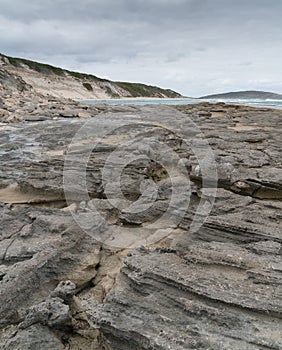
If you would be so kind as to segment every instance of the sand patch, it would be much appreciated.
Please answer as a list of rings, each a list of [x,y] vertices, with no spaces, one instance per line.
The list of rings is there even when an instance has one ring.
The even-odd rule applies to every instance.
[[[255,125],[256,124],[250,125],[244,125],[240,123],[239,123],[234,126],[228,126],[228,129],[231,129],[235,131],[246,131],[263,130],[273,130],[276,128],[270,127],[266,127]]]
[[[215,118],[214,119],[218,118],[222,118],[226,116],[226,112],[212,112],[211,118]]]
[[[49,193],[45,191],[41,190],[32,189],[29,191],[24,191],[19,187],[17,183],[8,186],[4,188],[0,189],[0,202],[10,204],[19,204],[38,203],[51,202],[55,202],[59,200],[64,200],[60,194],[53,193]]]

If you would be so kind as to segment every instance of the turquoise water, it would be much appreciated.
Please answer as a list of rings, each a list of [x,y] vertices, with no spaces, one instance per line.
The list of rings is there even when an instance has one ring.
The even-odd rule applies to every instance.
[[[252,106],[261,107],[266,107],[278,109],[282,109],[282,100],[272,100],[250,99],[217,99],[219,100],[211,99],[204,100],[202,99],[179,98],[175,99],[153,99],[147,98],[141,99],[132,99],[127,99],[91,100],[81,101],[81,103],[86,104],[98,104],[121,105],[135,105],[158,104],[176,105],[183,104],[195,104],[203,102],[207,102],[214,103],[218,102],[233,103]]]
[[[164,99],[152,99],[148,98],[132,99],[128,98],[130,99],[119,99],[91,100],[81,101],[81,103],[94,104],[99,104],[120,105],[136,105],[157,104],[166,104],[170,105],[189,104],[193,104],[201,102],[201,100],[195,99]]]

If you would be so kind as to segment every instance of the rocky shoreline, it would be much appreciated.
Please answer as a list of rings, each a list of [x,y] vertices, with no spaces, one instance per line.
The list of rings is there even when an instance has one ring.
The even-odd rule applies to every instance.
[[[2,95],[0,110],[0,155],[1,163],[0,210],[1,214],[0,315],[0,348],[5,350],[96,349],[118,350],[181,349],[282,349],[282,286],[281,282],[282,256],[282,178],[281,149],[282,111],[232,105],[200,103],[195,105],[169,106],[133,106],[81,105],[73,101],[34,95],[22,85],[23,91]],[[205,172],[198,166],[206,162],[203,138],[212,150],[217,176],[217,190],[209,183],[207,192],[203,187]],[[199,206],[210,210],[204,219],[199,215],[201,226],[194,232],[191,227]],[[92,149],[83,175],[83,151]],[[120,162],[124,162],[120,180],[115,178]],[[87,185],[87,195],[79,187],[84,180]],[[185,140],[179,136],[185,128],[189,131]],[[170,205],[174,189],[177,206]],[[19,86],[21,82],[10,81],[12,87]],[[189,192],[184,190],[188,176]],[[114,153],[117,148],[127,153]],[[184,202],[189,193],[189,203]],[[66,167],[67,156],[71,160]],[[176,172],[178,166],[183,170]]]

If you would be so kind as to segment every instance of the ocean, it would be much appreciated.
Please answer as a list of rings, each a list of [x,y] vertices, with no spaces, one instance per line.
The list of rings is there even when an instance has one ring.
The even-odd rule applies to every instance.
[[[217,103],[218,102],[233,103],[243,105],[247,105],[257,107],[265,107],[277,109],[282,109],[282,100],[277,100],[265,99],[267,100],[259,99],[199,99],[183,98],[169,99],[147,98],[131,98],[133,99],[127,98],[129,99],[116,99],[94,100],[89,100],[81,101],[82,104],[98,104],[121,105],[135,105],[158,104],[176,105],[183,104],[195,104],[203,102]]]

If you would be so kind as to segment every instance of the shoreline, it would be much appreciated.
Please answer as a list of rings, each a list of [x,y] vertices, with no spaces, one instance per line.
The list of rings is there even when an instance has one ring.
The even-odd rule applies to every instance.
[[[117,101],[128,100],[132,101],[149,100],[159,101],[168,100],[176,100],[174,101],[181,100],[200,100],[199,98],[187,97],[168,98],[164,97],[163,98],[155,97],[121,97],[117,98],[106,98],[88,99],[83,101]],[[80,101],[82,100],[77,100]]]
[[[280,104],[273,101],[262,100],[254,99],[244,99],[240,100],[228,99],[206,99],[188,97],[178,98],[167,98],[145,97],[120,97],[122,98],[106,99],[97,99],[75,100],[80,104],[89,104],[93,105],[101,103],[112,105],[129,105],[135,102],[139,105],[146,104],[153,104],[157,105],[159,101],[159,104],[168,105],[177,105],[177,102],[183,102],[179,105],[192,104],[197,104],[206,103],[215,104],[220,103],[258,108],[264,108],[278,110],[282,110],[282,103],[280,100]],[[166,101],[172,102],[167,104]]]

